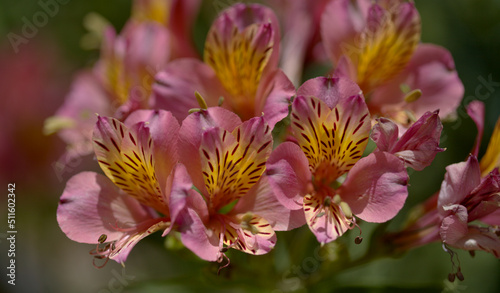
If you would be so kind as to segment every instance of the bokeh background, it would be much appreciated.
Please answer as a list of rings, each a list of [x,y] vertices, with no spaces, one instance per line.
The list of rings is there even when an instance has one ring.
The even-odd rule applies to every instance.
[[[76,71],[91,66],[99,56],[99,50],[82,48],[82,39],[87,33],[83,20],[92,12],[101,15],[120,30],[130,14],[131,1],[117,0],[69,0],[29,38],[15,49],[7,37],[10,32],[20,35],[26,19],[30,20],[41,8],[37,1],[0,0],[0,185],[3,189],[0,202],[0,292],[403,292],[500,292],[500,262],[492,256],[480,252],[473,258],[464,252],[458,252],[465,281],[451,284],[445,280],[452,267],[448,256],[438,244],[432,244],[393,258],[385,258],[332,274],[327,273],[331,255],[317,252],[319,245],[306,227],[278,235],[278,245],[274,251],[265,256],[251,257],[238,252],[230,252],[232,265],[217,277],[218,264],[203,262],[188,250],[180,247],[174,236],[165,240],[159,234],[146,238],[134,248],[124,268],[112,261],[102,269],[93,268],[89,251],[94,247],[70,241],[59,229],[56,219],[57,204],[66,181],[81,170],[98,170],[91,157],[74,161],[62,172],[60,159],[65,146],[57,136],[45,136],[42,132],[44,120],[53,114],[64,99]],[[422,19],[422,41],[442,45],[452,53],[458,73],[465,86],[465,98],[457,113],[457,121],[445,123],[441,146],[447,148],[446,152],[439,154],[432,165],[423,171],[411,173],[410,195],[404,209],[391,224],[397,227],[412,206],[428,197],[439,188],[447,165],[464,160],[471,149],[476,135],[475,126],[465,113],[463,105],[477,98],[476,91],[483,77],[500,83],[500,0],[415,0]],[[5,238],[7,229],[7,183],[15,183],[16,205],[16,286],[7,285],[8,244]],[[206,32],[221,7],[227,6],[237,1],[204,0],[192,35],[201,54]],[[500,86],[496,86],[484,101],[486,105],[485,131],[480,155],[484,153],[490,135],[500,112]],[[369,245],[368,240],[357,246],[353,244],[354,232],[346,235],[328,249],[349,251],[352,256],[361,255]],[[324,74],[327,69],[315,63],[305,69],[309,77]],[[363,233],[366,237],[377,225],[362,224]]]

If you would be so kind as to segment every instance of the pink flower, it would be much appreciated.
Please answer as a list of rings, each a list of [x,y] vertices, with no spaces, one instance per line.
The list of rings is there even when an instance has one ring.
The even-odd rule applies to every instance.
[[[196,59],[179,59],[172,62],[156,76],[157,82],[154,87],[154,92],[152,102],[153,106],[171,111],[180,121],[188,115],[189,110],[198,106],[194,94],[196,90],[206,99],[208,106],[217,106],[222,96],[222,106],[236,112],[244,121],[264,113],[264,117],[272,129],[278,121],[287,116],[290,98],[294,93],[294,87],[282,71],[277,68],[279,53],[280,36],[278,22],[272,10],[263,6],[255,4],[248,5],[237,4],[222,12],[211,27],[206,40],[204,55],[204,63]]]
[[[233,248],[251,254],[259,255],[269,252],[276,243],[276,230],[288,230],[298,226],[304,222],[294,222],[289,210],[283,207],[274,196],[266,175],[266,162],[271,152],[273,143],[270,128],[262,117],[254,118],[242,123],[236,114],[221,108],[210,108],[191,114],[183,121],[180,132],[180,161],[185,165],[197,191],[188,198],[188,218],[181,229],[183,244],[203,259],[221,262],[227,248]]]
[[[46,133],[59,132],[64,141],[68,144],[71,156],[83,156],[92,152],[91,136],[96,120],[95,113],[105,116],[113,116],[121,120],[125,119],[130,113],[137,109],[149,108],[148,101],[155,73],[170,59],[168,45],[170,41],[168,31],[158,24],[150,22],[128,24],[121,35],[117,36],[112,27],[106,30],[99,60],[92,70],[79,73],[75,79],[64,104],[60,107],[55,116],[50,118],[46,121],[45,128]]]
[[[438,115],[438,111],[432,112],[428,112],[421,116],[411,127],[406,130],[402,136],[398,138],[399,131],[397,124],[386,118],[381,118],[377,119],[378,123],[373,128],[371,135],[372,140],[377,144],[377,151],[384,151],[395,155],[402,159],[407,166],[419,171],[430,165],[438,152],[445,151],[439,147],[439,141],[442,129],[442,125]]]
[[[172,59],[184,57],[196,57],[198,56],[191,37],[192,33],[192,29],[201,1],[199,0],[173,0],[169,1],[161,0],[134,0],[132,10],[131,20],[139,22],[149,22],[154,21],[159,23],[169,30],[172,41],[167,45],[171,48],[166,51],[171,51]]]
[[[440,241],[451,246],[467,250],[483,250],[491,253],[499,257],[500,242],[498,227],[500,223],[499,195],[500,187],[500,176],[498,172],[498,139],[500,131],[500,122],[498,122],[488,146],[485,154],[479,163],[476,157],[483,130],[484,120],[484,104],[478,101],[473,101],[467,107],[467,111],[478,127],[478,137],[472,153],[466,161],[448,166],[440,191],[432,196],[423,204],[416,207],[410,224],[403,230],[386,238],[396,246],[403,251],[413,247],[417,247],[431,242]],[[476,225],[480,221],[484,225]]]
[[[500,231],[498,227],[500,223],[497,216],[495,225],[487,226],[481,226],[472,224],[473,221],[481,219],[499,210],[500,204],[500,175],[497,168],[486,177],[482,178],[479,164],[475,156],[470,155],[466,162],[451,165],[446,168],[447,172],[440,191],[438,201],[438,211],[441,218],[440,235],[443,243],[466,250],[482,250],[491,253],[500,259]]]
[[[280,67],[290,79],[294,85],[298,86],[301,82],[304,69],[309,64],[313,62],[322,62],[327,60],[324,48],[321,42],[320,25],[321,16],[329,0],[318,0],[314,1],[304,0],[296,0],[292,1],[284,0],[272,0],[268,2],[279,17],[283,30],[282,47],[280,61]]]
[[[370,112],[374,115],[388,117],[400,124],[407,127],[425,112],[439,110],[440,117],[443,118],[454,112],[461,100],[464,90],[463,86],[456,72],[453,60],[449,52],[439,46],[419,43],[421,28],[420,17],[413,3],[399,0],[383,0],[375,2],[367,0],[333,0],[327,7],[322,18],[322,36],[328,54],[336,66],[336,73],[346,75],[359,84],[365,95]]]
[[[178,156],[176,151],[179,127],[178,123],[169,112],[162,111],[135,111],[127,120],[125,124],[113,118],[98,117],[93,136],[93,143],[97,160],[106,176],[92,172],[79,173],[69,180],[61,197],[57,212],[57,220],[63,232],[71,239],[78,242],[98,245],[91,253],[96,259],[112,259],[120,263],[125,261],[130,251],[138,241],[156,231],[163,231],[163,235],[167,234],[173,227],[186,203],[186,198],[192,185],[184,167],[177,163]]]
[[[326,243],[334,240],[346,231],[356,226],[354,215],[369,222],[384,222],[394,217],[403,205],[407,196],[407,186],[408,178],[402,161],[392,154],[382,151],[374,153],[362,158],[363,152],[367,144],[371,125],[369,112],[357,85],[345,78],[315,78],[306,82],[298,89],[297,96],[292,105],[291,118],[292,129],[299,146],[286,142],[277,147],[268,161],[268,172],[271,184],[276,191],[278,198],[285,207],[294,210],[302,210],[310,228],[320,243]]]

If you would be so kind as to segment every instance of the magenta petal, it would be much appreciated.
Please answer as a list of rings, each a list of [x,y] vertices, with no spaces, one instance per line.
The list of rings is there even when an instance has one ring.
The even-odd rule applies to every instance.
[[[497,259],[500,258],[500,239],[495,232],[495,230],[491,230],[483,227],[469,226],[468,233],[465,237],[458,241],[455,245],[456,246],[466,250],[482,250],[489,253],[493,254]]]
[[[184,245],[201,258],[208,261],[217,261],[219,254],[219,236],[213,230],[207,229],[197,213],[193,209],[188,209],[186,216],[184,220],[184,224],[181,229],[181,239]]]
[[[109,98],[98,79],[91,72],[80,72],[71,85],[71,89],[63,105],[57,110],[56,117],[59,118],[70,119],[74,125],[64,128],[59,131],[59,135],[69,146],[71,153],[75,153],[79,156],[90,154],[93,150],[91,140],[94,126],[97,121],[96,113],[103,115],[111,115],[109,102]]]
[[[439,142],[443,126],[442,125],[438,115],[438,111],[432,112],[434,113],[427,112],[412,125],[402,136],[394,147],[393,147],[391,152],[403,159],[407,166],[419,171],[430,165],[437,153],[445,150],[439,147]]]
[[[440,228],[440,235],[443,242],[449,244],[453,245],[457,242],[463,237],[467,234],[468,230],[467,221],[468,223],[467,214],[467,210],[464,206],[460,205],[452,205],[444,207],[447,212],[451,214],[443,219]]]
[[[180,125],[170,112],[162,110],[139,110],[134,112],[126,119],[125,124],[130,126],[140,122],[145,122],[153,141],[156,177],[160,183],[164,183],[171,172],[174,166],[178,161],[178,155],[177,151]],[[162,185],[160,186],[163,188],[166,186]]]
[[[439,110],[439,114],[440,118],[445,118],[456,110],[462,99],[464,91],[464,87],[457,74],[452,56],[446,49],[435,45],[425,44],[419,44],[407,67],[389,83],[374,91],[369,104],[378,106],[403,102],[404,94],[401,90],[401,84],[408,86],[410,90],[420,89],[423,95],[417,100],[406,105],[405,108],[413,111],[415,116],[418,117],[429,111]]]
[[[269,69],[273,69],[277,67],[279,59],[279,47],[281,39],[278,19],[272,9],[259,4],[249,4],[237,3],[222,12],[212,26],[212,30],[218,30],[221,34],[223,38],[223,42],[231,39],[233,27],[237,27],[240,32],[252,24],[270,24],[270,28],[273,34],[273,51],[266,67]]]
[[[281,204],[276,197],[267,176],[263,176],[258,183],[251,188],[246,195],[243,196],[231,212],[233,214],[243,214],[247,212],[250,212],[261,217],[267,221],[275,231],[287,231],[301,226],[305,224],[305,220],[303,212],[300,210],[292,211]]]
[[[479,164],[476,157],[471,155],[466,162],[463,162],[450,165],[446,168],[445,178],[441,186],[438,201],[439,212],[442,214],[446,214],[442,207],[454,204],[460,203],[475,187],[479,185],[481,181]]]
[[[354,1],[348,0],[338,0],[336,1],[331,1],[326,7],[321,19],[321,34],[327,53],[334,62],[337,62],[342,54],[348,54],[354,50],[359,50],[355,38],[365,27],[365,22],[371,2],[367,0]]]
[[[298,145],[288,142],[283,142],[271,154],[266,165],[266,172],[269,184],[273,190],[275,195],[282,205],[292,210],[302,210],[302,200],[312,176],[309,167],[307,159]]]
[[[240,118],[234,113],[219,107],[213,107],[215,108],[210,108],[206,111],[197,112],[190,115],[183,121],[180,129],[179,146],[179,151],[180,161],[185,165],[194,184],[203,194],[207,194],[205,185],[201,170],[202,170],[199,150],[201,143],[203,131],[216,127],[232,132],[235,128],[241,124]]]
[[[137,201],[121,192],[109,179],[102,175],[91,172],[82,172],[72,177],[67,183],[64,191],[59,202],[57,213],[57,220],[62,231],[71,239],[78,242],[87,243],[98,243],[98,239],[102,234],[106,234],[108,241],[118,240],[127,232],[120,231],[119,228],[132,227],[136,226],[143,222],[153,219],[152,215]]]
[[[485,110],[484,103],[476,100],[468,104],[466,108],[467,113],[476,125],[478,132],[476,137],[476,141],[473,149],[470,153],[477,157],[478,155],[480,145],[483,134],[484,128],[484,124]]]
[[[169,205],[171,223],[175,223],[179,217],[179,222],[182,223],[182,213],[187,211],[185,208],[188,202],[187,197],[193,194],[192,193],[196,192],[192,190],[192,183],[186,169],[182,164],[178,163],[174,168],[173,172],[173,176],[171,176],[172,181],[171,185],[170,192],[167,196]],[[172,230],[173,224],[167,229],[165,230],[162,236],[164,236]]]
[[[480,221],[487,224],[491,226],[500,226],[500,209],[497,209],[496,211],[485,216],[480,219]]]
[[[399,132],[397,124],[396,124],[389,119],[383,117],[376,120],[378,123],[374,125],[372,129],[372,133],[370,134],[370,138],[375,142],[379,151],[383,151],[391,153],[392,148],[395,146],[398,140],[398,134]]]
[[[151,107],[156,108],[163,109],[171,112],[180,122],[189,114],[188,110],[200,107],[195,98],[195,91],[199,92],[206,102],[209,107],[217,105],[220,97],[228,97],[229,95],[225,90],[212,69],[207,65],[196,59],[187,58],[183,59],[178,59],[171,62],[160,72],[155,76],[156,82],[153,86],[153,91],[151,101]]]
[[[493,172],[489,173],[486,177],[482,179],[481,183],[468,195],[466,199],[468,206],[470,206],[469,213],[469,223],[477,219],[481,219],[489,214],[493,213],[498,210],[500,210],[500,175],[497,168]]]
[[[403,164],[396,156],[385,152],[375,152],[359,160],[349,172],[346,180],[339,189],[339,194],[343,200],[350,206],[353,214],[366,221],[371,222],[384,222],[393,218],[403,206],[408,194],[407,186],[408,182],[408,176]]]
[[[170,36],[168,30],[163,26],[155,22],[144,22],[140,23],[134,22],[129,22],[125,28],[124,32],[126,35],[128,48],[125,57],[125,65],[127,69],[135,72],[139,72],[139,70],[144,69],[151,71],[150,74],[153,75],[167,63],[170,58]]]
[[[339,77],[318,77],[305,81],[297,91],[297,96],[315,97],[321,100],[331,109],[333,109],[341,98],[358,95],[362,92],[357,84],[347,78]]]
[[[280,70],[276,70],[262,78],[261,82],[260,82],[258,91],[256,95],[256,103],[255,116],[259,116],[264,112],[264,117],[269,126],[273,129],[276,123],[285,118],[288,114],[288,109],[292,95],[295,95],[295,88],[286,75]]]

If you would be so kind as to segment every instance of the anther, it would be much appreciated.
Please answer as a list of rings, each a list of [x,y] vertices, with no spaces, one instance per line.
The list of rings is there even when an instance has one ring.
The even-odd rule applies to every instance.
[[[107,237],[107,236],[106,234],[102,234],[98,239],[98,243],[102,244],[103,243],[106,241]]]
[[[449,272],[448,277],[449,282],[452,282],[452,284],[455,280],[455,274],[451,273],[450,274]]]
[[[356,237],[354,242],[356,243],[354,244],[359,244],[362,242],[363,238],[360,236],[358,236]]]
[[[206,110],[208,108],[206,103],[204,99],[198,91],[195,91],[195,96],[198,103],[201,109]]]
[[[222,96],[220,96],[218,101],[218,105],[219,107],[222,106],[222,105],[224,101],[224,97]]]

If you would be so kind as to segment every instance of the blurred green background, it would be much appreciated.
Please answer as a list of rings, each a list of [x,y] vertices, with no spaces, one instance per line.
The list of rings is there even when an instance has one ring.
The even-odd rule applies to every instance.
[[[203,262],[188,250],[181,248],[165,250],[165,240],[158,234],[141,241],[131,253],[125,267],[110,261],[103,269],[94,269],[89,252],[93,246],[71,242],[59,229],[56,219],[56,208],[66,180],[80,170],[97,170],[97,164],[90,159],[72,162],[68,172],[58,173],[57,162],[65,147],[56,136],[42,136],[43,120],[53,114],[64,99],[76,70],[93,65],[99,55],[98,50],[84,50],[79,43],[86,32],[82,20],[91,11],[106,17],[119,31],[130,14],[131,1],[107,0],[68,1],[25,43],[20,45],[16,54],[7,36],[11,33],[20,35],[25,19],[30,20],[41,9],[37,1],[0,0],[0,105],[2,129],[0,136],[0,182],[4,189],[0,209],[0,292],[294,292],[500,292],[500,262],[491,255],[480,252],[473,258],[463,251],[459,255],[465,281],[451,284],[445,280],[452,267],[448,256],[437,243],[416,249],[398,258],[382,259],[335,274],[326,273],[336,252],[360,255],[369,247],[368,237],[376,225],[362,224],[365,241],[360,245],[354,245],[355,230],[322,250],[306,227],[290,232],[277,234],[279,240],[275,250],[264,256],[250,256],[234,251],[230,252],[231,267],[216,275],[218,264]],[[475,92],[482,78],[500,83],[500,0],[415,0],[422,19],[422,41],[442,45],[452,53],[459,74],[465,86],[465,105],[475,98]],[[410,208],[439,189],[447,165],[464,160],[473,146],[476,133],[475,126],[465,113],[462,104],[455,122],[446,123],[441,146],[448,150],[438,155],[432,165],[423,171],[411,173],[410,194],[404,210],[392,221],[394,226],[404,220]],[[5,239],[7,228],[7,183],[16,183],[16,286],[7,285],[6,273],[8,244]],[[203,2],[193,35],[200,54],[205,35],[220,6],[234,1],[208,1]],[[485,102],[487,115],[480,157],[484,151],[500,111],[500,87],[495,87]],[[176,238],[168,238],[169,246],[176,246]]]

